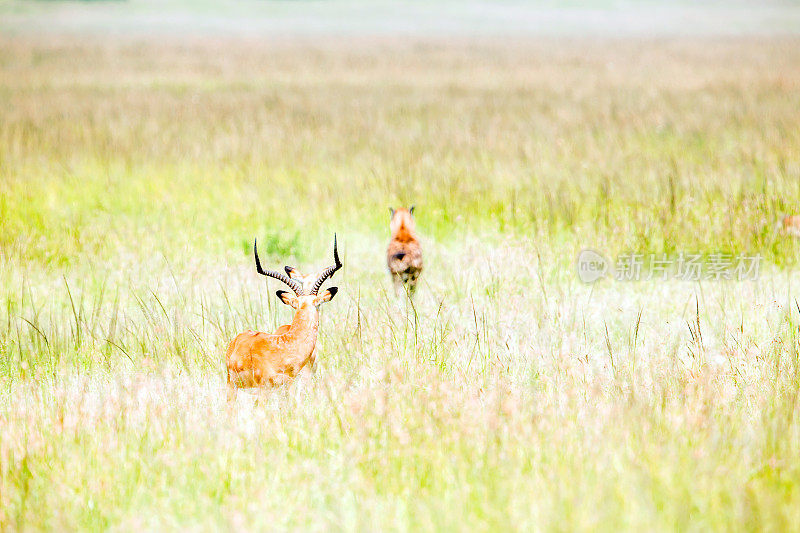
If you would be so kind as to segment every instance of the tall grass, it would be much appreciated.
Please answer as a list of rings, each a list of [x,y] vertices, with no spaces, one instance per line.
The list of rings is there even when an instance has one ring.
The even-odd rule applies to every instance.
[[[265,529],[791,529],[800,520],[798,302],[794,276],[799,244],[774,233],[774,219],[800,200],[799,49],[794,40],[757,40],[464,43],[357,41],[347,43],[175,42],[160,46],[121,42],[5,40],[0,51],[0,527],[12,529]],[[310,270],[329,262],[332,233],[337,232],[345,267],[334,280],[341,293],[323,309],[318,368],[312,380],[226,406],[222,354],[231,337],[247,328],[269,330],[291,318],[253,268],[250,248],[256,236],[269,264]],[[743,282],[578,282],[573,260],[584,246],[612,256],[620,252],[730,251],[765,256],[761,279]],[[414,307],[394,297],[383,263],[389,205],[416,203],[427,266]]]
[[[386,203],[426,201],[419,214],[430,235],[439,238],[467,229],[523,235],[540,232],[548,238],[576,232],[590,242],[605,240],[614,248],[765,250],[777,264],[796,261],[794,249],[772,238],[775,215],[791,210],[800,195],[798,144],[797,48],[794,40],[729,42],[572,44],[559,42],[523,46],[392,46],[368,41],[349,48],[246,46],[226,42],[162,48],[139,45],[50,45],[7,42],[3,48],[3,189],[1,242],[6,256],[67,263],[84,255],[122,253],[127,240],[158,236],[152,246],[171,251],[200,234],[196,248],[216,254],[257,232],[274,234],[281,252],[305,250],[311,243],[298,241],[312,222],[346,225],[374,234],[382,228]]]

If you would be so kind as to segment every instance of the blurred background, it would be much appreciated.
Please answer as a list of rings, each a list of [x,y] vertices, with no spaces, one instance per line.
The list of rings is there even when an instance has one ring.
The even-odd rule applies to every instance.
[[[333,36],[500,37],[571,36],[650,37],[665,36],[713,35],[722,36],[796,34],[800,16],[797,4],[789,1],[748,2],[743,0],[732,2],[672,2],[649,0],[547,1],[526,2],[520,1],[388,1],[362,2],[343,0],[314,0],[292,1],[246,0],[231,1],[127,0],[110,1],[4,0],[2,28],[7,32],[22,34],[33,32],[110,35],[222,35],[242,37]]]

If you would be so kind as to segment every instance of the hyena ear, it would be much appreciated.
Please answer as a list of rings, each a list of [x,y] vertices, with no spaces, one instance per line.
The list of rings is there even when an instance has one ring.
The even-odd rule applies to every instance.
[[[279,290],[275,292],[277,296],[281,301],[282,303],[296,309],[297,307],[297,298],[292,295],[286,291]]]
[[[415,207],[415,205],[413,205],[409,208],[409,212],[412,216],[413,215]]]
[[[392,207],[389,207],[390,217],[391,218],[393,218],[395,211]]]
[[[330,287],[315,299],[315,305],[319,305],[326,302],[332,300],[337,293],[339,288],[335,287]]]

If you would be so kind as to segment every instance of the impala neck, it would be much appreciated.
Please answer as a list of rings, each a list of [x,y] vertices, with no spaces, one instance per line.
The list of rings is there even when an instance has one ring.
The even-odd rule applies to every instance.
[[[315,343],[319,324],[319,316],[318,309],[311,303],[304,303],[296,312],[289,330],[286,334],[294,340],[301,342],[306,341]]]

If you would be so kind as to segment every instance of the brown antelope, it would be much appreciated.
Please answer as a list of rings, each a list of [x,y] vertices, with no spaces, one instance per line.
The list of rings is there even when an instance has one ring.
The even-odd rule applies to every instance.
[[[390,225],[391,237],[387,251],[387,265],[393,280],[396,290],[405,287],[409,297],[413,297],[416,287],[418,278],[422,271],[423,265],[421,247],[415,231],[415,222],[413,217],[414,205],[408,209],[402,208],[395,209],[389,208],[391,214]]]
[[[788,215],[779,217],[777,224],[779,231],[784,234],[800,237],[800,215]]]
[[[228,347],[226,356],[228,399],[235,397],[237,388],[276,386],[292,381],[303,369],[312,369],[315,363],[317,334],[319,325],[319,307],[322,303],[330,301],[338,291],[337,287],[331,287],[317,295],[323,283],[342,267],[334,238],[334,265],[323,270],[313,277],[303,277],[293,268],[285,267],[287,274],[262,268],[257,252],[257,244],[253,243],[256,269],[259,274],[279,280],[291,288],[296,296],[290,295],[287,291],[279,290],[275,293],[282,302],[296,310],[291,324],[281,326],[272,334],[254,331],[246,331],[235,337]]]

